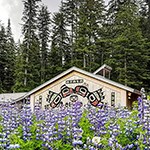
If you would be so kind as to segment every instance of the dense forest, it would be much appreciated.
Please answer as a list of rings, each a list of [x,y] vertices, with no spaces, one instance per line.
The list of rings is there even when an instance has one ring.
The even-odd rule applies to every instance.
[[[8,21],[8,25],[4,26],[2,22],[0,22],[0,93],[7,92],[23,92],[28,91],[43,83],[67,69],[73,66],[92,72],[105,63],[113,68],[111,78],[113,80],[123,84],[140,90],[143,86],[147,92],[150,92],[150,0],[110,0],[107,6],[103,0],[62,0],[58,13],[50,13],[47,6],[43,5],[41,0],[23,0],[24,8],[22,14],[22,35],[23,39],[16,43],[13,38],[13,34],[11,30],[11,17]]]

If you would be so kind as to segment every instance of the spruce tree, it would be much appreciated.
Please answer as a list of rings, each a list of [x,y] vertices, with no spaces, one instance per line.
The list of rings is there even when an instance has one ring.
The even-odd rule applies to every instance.
[[[35,87],[40,84],[40,71],[39,73],[40,67],[40,60],[39,43],[37,33],[37,17],[39,5],[40,0],[25,0],[23,1],[24,7],[23,15],[22,19],[23,23],[22,28],[23,40],[23,44],[21,52],[23,64],[21,67],[24,67],[19,70],[23,71],[22,73],[21,71],[23,83],[23,87],[19,87],[25,90],[23,91],[27,91],[34,88]],[[18,83],[17,78],[16,79],[16,83]],[[22,85],[21,83],[17,85]],[[20,74],[19,72],[18,74]]]
[[[15,43],[13,37],[11,27],[11,23],[9,18],[8,20],[8,24],[6,30],[7,46],[7,63],[5,67],[6,68],[5,71],[5,90],[8,92],[12,92],[12,88],[14,84],[14,73],[15,67],[14,69],[15,61],[15,49],[16,51]]]
[[[40,56],[41,64],[40,75],[41,83],[42,83],[49,79],[49,65],[50,65],[48,61],[49,51],[51,50],[49,50],[50,34],[50,26],[51,22],[50,18],[50,14],[47,7],[43,5],[40,10],[40,11],[38,19],[38,27],[40,46]]]
[[[7,41],[6,33],[5,29],[3,25],[0,25],[0,93],[5,92],[6,92],[4,83],[5,79],[6,71],[7,67],[6,69],[7,59],[7,49],[6,45]]]
[[[147,25],[146,23],[147,27],[146,25],[147,29],[146,27],[147,31],[146,29],[147,33],[147,36],[150,40],[150,27],[149,29],[150,23],[150,0],[146,0],[147,8]]]
[[[67,31],[69,38],[69,42],[68,49],[70,52],[70,60],[71,66],[75,64],[74,63],[75,55],[74,57],[75,52],[75,48],[74,43],[77,35],[76,34],[77,24],[78,20],[78,16],[79,12],[78,13],[80,2],[79,0],[63,0],[61,4],[62,9],[61,9],[63,14],[64,14],[66,26],[67,26]]]
[[[147,6],[148,6],[147,9],[148,7],[147,16],[147,31],[146,29],[147,33],[147,37],[146,35],[147,39],[147,43],[146,47],[148,51],[148,58],[149,60],[147,64],[147,69],[146,67],[147,71],[146,69],[147,73],[146,71],[147,74],[147,77],[144,81],[145,86],[146,84],[146,89],[150,94],[150,87],[149,89],[150,85],[150,66],[149,68],[150,64],[150,0],[146,0]]]
[[[75,42],[75,59],[76,57],[75,63],[76,65],[85,69],[91,71],[95,70],[97,66],[97,63],[100,67],[100,62],[98,61],[96,61],[98,56],[96,55],[101,51],[99,48],[98,41],[101,40],[102,36],[102,29],[104,18],[104,4],[103,0],[85,0],[81,2],[80,3],[80,4],[78,12],[78,19],[76,33],[77,36]]]
[[[16,92],[24,92],[25,90],[24,83],[24,79],[23,81],[24,77],[24,70],[25,60],[23,56],[23,45],[19,42],[21,41],[19,41],[16,47],[16,53],[15,66],[15,70],[14,74],[15,78],[15,85],[13,87],[13,91]]]
[[[140,17],[140,25],[142,32],[143,36],[146,40],[145,46],[144,49],[146,49],[148,52],[147,56],[149,60],[146,66],[145,73],[145,77],[143,81],[143,84],[147,92],[150,92],[150,88],[149,90],[150,84],[150,75],[149,77],[150,71],[150,66],[149,68],[150,64],[150,27],[149,29],[150,25],[150,1],[148,0],[144,0],[140,1],[140,6],[139,10],[141,11],[139,11]]]
[[[6,29],[3,25],[0,25],[0,92],[12,92],[12,88],[14,84],[14,69],[15,53],[15,43],[12,35],[10,19],[8,19],[8,25]]]
[[[138,12],[136,3],[133,2],[133,1],[127,0],[123,2],[122,1],[117,4],[117,6],[114,6],[113,3],[115,1],[111,1],[111,6],[109,10],[109,16],[113,16],[114,17],[109,17],[108,25],[109,37],[108,57],[109,58],[105,61],[113,67],[113,79],[119,82],[132,87],[139,88],[142,86],[145,71],[145,67],[147,63],[147,54],[148,52],[144,49],[144,45],[145,41],[142,36],[142,34],[139,25],[139,17],[137,12]]]
[[[51,48],[50,55],[49,59],[51,64],[51,76],[53,76],[60,73],[61,72],[65,69],[70,65],[69,61],[70,55],[70,53],[68,49],[69,41],[66,27],[65,20],[63,13],[61,11],[59,12],[54,14],[52,21],[53,23],[52,33],[51,40]]]

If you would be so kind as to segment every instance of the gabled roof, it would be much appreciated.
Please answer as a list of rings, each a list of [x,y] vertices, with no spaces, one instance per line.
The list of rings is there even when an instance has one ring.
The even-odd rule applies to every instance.
[[[16,99],[20,98],[26,94],[25,92],[23,93],[4,93],[0,94],[0,103],[4,103],[7,102],[14,103],[12,102],[16,101]]]
[[[104,64],[96,70],[93,74],[95,74],[95,75],[103,69],[106,69],[111,71],[113,69],[111,67],[105,64]]]
[[[76,67],[71,67],[71,68],[65,71],[58,75],[46,82],[30,91],[23,96],[23,98],[24,98],[31,95],[32,94],[41,89],[45,87],[59,79],[68,74],[74,71],[75,71],[88,76],[90,77],[101,81],[114,86],[125,90],[130,92],[135,93],[136,90],[132,88],[121,84],[108,79],[103,77],[104,76],[96,75],[94,74],[78,68]],[[15,101],[19,101],[21,99],[19,98]],[[22,100],[22,97],[21,98]]]

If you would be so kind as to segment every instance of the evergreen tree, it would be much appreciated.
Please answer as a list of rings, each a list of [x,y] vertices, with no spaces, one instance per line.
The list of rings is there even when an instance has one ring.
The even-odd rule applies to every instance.
[[[147,92],[150,92],[150,88],[149,90],[150,84],[150,75],[149,77],[150,71],[150,66],[149,68],[150,64],[150,27],[149,29],[150,25],[150,1],[148,0],[144,0],[140,1],[140,9],[139,7],[140,13],[140,28],[141,26],[143,36],[146,40],[145,47],[144,47],[148,52],[148,54],[147,55],[149,60],[146,66],[145,75],[146,77],[144,79],[143,84]]]
[[[42,6],[40,12],[38,19],[38,29],[39,33],[40,49],[41,65],[40,73],[41,83],[42,83],[49,79],[49,66],[50,64],[48,62],[49,46],[50,38],[50,24],[51,22],[50,17],[50,13],[48,12],[48,8],[46,6]]]
[[[16,49],[14,40],[12,34],[10,20],[8,20],[8,25],[5,31],[4,25],[0,25],[0,92],[11,92],[12,85],[14,91],[28,91],[65,70],[73,65],[85,69],[92,72],[105,62],[113,68],[112,76],[112,80],[140,89],[142,87],[146,87],[148,91],[150,84],[150,67],[149,69],[150,61],[150,15],[150,0],[144,0],[140,1],[132,0],[110,0],[107,13],[107,18],[105,18],[105,9],[103,0],[62,0],[61,6],[59,12],[53,15],[52,23],[51,46],[50,43],[50,15],[46,6],[42,6],[38,14],[40,0],[24,0],[23,2],[24,6],[23,17],[22,16],[23,23],[22,27],[23,41]],[[14,70],[15,72],[15,84],[13,87],[14,81]],[[141,3],[139,8],[137,3]],[[15,69],[14,66],[14,59],[15,61]],[[49,45],[51,48],[49,51]]]
[[[52,34],[51,41],[52,39],[51,48],[50,57],[49,57],[51,64],[51,76],[53,76],[60,73],[61,72],[70,65],[69,61],[70,55],[70,53],[68,49],[69,42],[67,32],[65,21],[65,19],[63,13],[60,11],[61,12],[57,13],[54,14],[52,22],[53,22]]]
[[[5,89],[7,92],[11,92],[12,90],[12,88],[14,84],[14,73],[15,67],[14,69],[15,61],[15,44],[12,33],[10,19],[8,19],[8,25],[6,29],[6,34],[7,44],[6,42],[7,49],[6,54],[7,52],[7,63],[5,67],[5,79],[4,83],[5,81],[4,85],[5,83]]]
[[[15,80],[15,85],[13,87],[13,91],[16,92],[23,92],[25,91],[24,84],[24,79],[23,81],[24,77],[24,69],[25,61],[23,57],[23,46],[20,42],[20,40],[16,47],[16,52],[15,67],[15,74],[14,72]]]
[[[149,40],[150,38],[150,27],[149,29],[150,25],[150,0],[146,0],[147,10],[147,15],[146,28],[147,36]]]
[[[12,34],[11,28],[10,19],[8,21],[8,25],[6,29],[5,28],[3,25],[0,25],[0,83],[0,92],[12,92],[12,87],[14,84],[14,68],[15,52],[15,45],[14,40]]]
[[[62,1],[61,5],[62,9],[62,12],[65,18],[65,22],[68,30],[67,31],[69,38],[69,42],[70,44],[68,45],[68,49],[70,52],[71,67],[73,64],[74,66],[74,58],[75,48],[74,43],[77,35],[76,34],[77,24],[78,20],[78,16],[79,12],[78,13],[80,2],[79,0],[64,0],[66,1]]]
[[[4,85],[5,77],[6,70],[7,68],[6,69],[7,59],[7,51],[6,44],[7,42],[6,33],[5,29],[3,25],[1,25],[0,28],[0,93],[5,92],[6,92],[5,89]]]
[[[144,46],[145,40],[143,39],[141,31],[139,25],[139,17],[137,12],[138,12],[137,8],[138,8],[135,2],[128,0],[125,1],[117,4],[117,6],[113,7],[118,9],[114,9],[111,14],[109,10],[109,15],[112,16],[108,22],[109,39],[110,39],[108,44],[111,46],[108,49],[108,59],[105,61],[113,67],[113,79],[127,85],[137,88],[141,88],[143,82],[143,78],[145,78],[145,67],[147,63],[147,52],[144,48]],[[110,2],[111,6],[113,6],[113,1]],[[112,10],[112,7],[110,7],[110,10]]]
[[[140,21],[140,26],[142,30],[143,36],[147,38],[148,39],[150,39],[150,28],[149,30],[150,22],[150,1],[148,0],[141,0],[139,3],[139,7]]]
[[[147,47],[146,47],[148,51],[148,58],[149,60],[147,64],[147,71],[146,74],[147,72],[147,77],[144,81],[144,84],[147,85],[146,89],[150,94],[150,87],[149,89],[150,85],[150,66],[149,68],[150,64],[150,0],[146,0],[147,6],[148,6],[147,17],[148,15],[147,20],[147,37],[146,35],[147,39]]]
[[[75,64],[79,67],[85,68],[87,70],[92,71],[96,69],[98,63],[100,66],[100,62],[96,60],[99,56],[96,55],[102,50],[100,49],[99,48],[98,41],[101,40],[102,36],[102,29],[104,18],[104,4],[103,0],[85,0],[81,2],[78,12],[80,12],[79,13],[76,32],[77,31],[76,35],[77,35],[75,43],[75,55],[76,61],[75,59]]]
[[[39,0],[24,0],[23,2],[24,6],[23,17],[22,16],[23,24],[22,32],[24,36],[23,40],[22,53],[22,59],[20,59],[24,62],[22,66],[20,66],[24,68],[19,70],[23,71],[22,73],[23,87],[19,87],[24,89],[24,91],[27,91],[34,88],[35,87],[40,84],[40,71],[39,73],[40,67],[40,56],[39,47],[39,43],[37,35],[37,16],[39,5],[37,4],[41,1]],[[17,78],[16,79],[16,83],[18,83]],[[21,83],[17,85],[22,85]],[[15,86],[14,87],[16,90]],[[19,72],[18,74],[20,74]]]

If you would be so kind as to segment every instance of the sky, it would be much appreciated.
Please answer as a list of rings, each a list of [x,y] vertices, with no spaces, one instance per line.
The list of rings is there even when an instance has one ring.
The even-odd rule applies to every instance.
[[[3,23],[6,28],[8,21],[9,18],[11,22],[11,24],[12,32],[14,36],[15,41],[17,42],[21,37],[21,23],[22,23],[21,19],[23,11],[23,4],[22,0],[0,0],[0,17],[1,23]],[[49,11],[53,13],[53,12],[57,12],[59,9],[59,5],[60,7],[61,0],[42,0],[42,1],[41,5],[43,3],[47,6],[48,6]]]
[[[23,3],[22,1],[24,0],[0,0],[0,20],[4,25],[6,28],[8,21],[9,18],[11,22],[11,24],[12,32],[14,36],[15,41],[17,42],[21,37],[21,19],[23,11]],[[43,3],[47,6],[48,6],[49,11],[53,13],[53,12],[57,12],[59,9],[60,3],[61,5],[61,0],[42,0],[42,4]],[[107,1],[109,0],[105,0]]]

